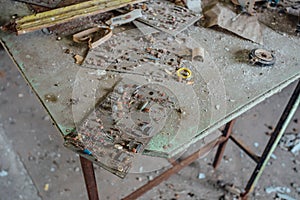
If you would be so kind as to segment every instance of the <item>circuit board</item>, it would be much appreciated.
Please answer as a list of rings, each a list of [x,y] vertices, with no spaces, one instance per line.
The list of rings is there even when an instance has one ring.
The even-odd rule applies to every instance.
[[[180,41],[175,41],[173,37],[165,33],[161,33],[145,36],[137,30],[114,34],[107,42],[96,48],[90,49],[82,67],[94,69],[102,75],[103,80],[114,79],[118,80],[113,89],[106,97],[83,122],[78,125],[75,136],[71,134],[66,137],[67,143],[77,147],[82,151],[87,149],[100,165],[118,176],[123,177],[129,172],[136,154],[142,153],[152,137],[159,133],[164,134],[171,139],[178,133],[189,128],[190,125],[199,120],[199,102],[195,90],[200,91],[198,87],[194,85],[194,81],[201,82],[201,77],[195,66],[202,61],[192,61],[191,45],[189,42],[180,44]],[[182,90],[190,91],[183,95]],[[194,128],[199,124],[195,123]]]
[[[138,20],[143,22],[160,30],[172,35],[176,35],[200,19],[200,15],[193,12],[185,7],[179,6],[169,1],[161,1],[155,0],[157,1],[149,1],[124,8],[128,11],[135,9],[143,9],[143,18],[139,18]]]
[[[177,109],[179,105],[172,93],[166,88],[160,85],[156,84],[140,85],[131,80],[122,80],[116,85],[114,89],[95,109],[82,123],[75,132],[66,137],[66,143],[70,144],[80,149],[84,153],[88,154],[94,157],[101,166],[121,177],[125,177],[132,165],[135,154],[142,152],[145,146],[154,134],[161,130],[170,116],[173,116],[171,121],[179,121],[179,114]]]

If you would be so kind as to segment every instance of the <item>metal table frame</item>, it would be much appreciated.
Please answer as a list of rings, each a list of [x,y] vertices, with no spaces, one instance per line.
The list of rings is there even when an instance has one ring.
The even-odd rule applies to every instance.
[[[207,144],[203,147],[179,162],[175,161],[171,163],[173,166],[129,195],[123,198],[123,200],[129,200],[136,199],[171,176],[190,164],[209,151],[214,147],[218,146],[217,152],[212,166],[216,169],[221,162],[228,140],[230,139],[240,148],[253,160],[256,162],[256,166],[245,188],[245,192],[241,194],[241,198],[244,200],[248,199],[249,194],[252,192],[264,170],[265,167],[278,144],[292,118],[300,104],[300,80],[299,80],[296,87],[277,124],[275,129],[270,138],[261,156],[259,156],[252,152],[250,148],[248,147],[241,141],[231,134],[235,120],[233,120],[227,123],[220,137],[213,141]],[[86,185],[89,200],[98,200],[99,198],[96,180],[92,162],[81,156],[80,155],[80,160]]]

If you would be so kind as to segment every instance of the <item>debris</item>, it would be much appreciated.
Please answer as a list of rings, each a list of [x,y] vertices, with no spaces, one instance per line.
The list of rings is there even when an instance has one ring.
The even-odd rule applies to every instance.
[[[298,184],[296,183],[291,183],[291,186],[296,190],[299,195],[300,193],[300,188]]]
[[[297,134],[293,133],[286,133],[281,139],[279,144],[280,148],[284,149],[285,150],[290,150],[294,155],[298,155],[298,153],[300,150],[300,133]]]
[[[56,169],[53,167],[51,167],[50,170],[51,172],[55,172]]]
[[[256,1],[254,0],[238,0],[239,5],[240,5],[245,13],[245,10],[248,14],[253,15],[255,13],[254,9],[254,5]]]
[[[45,94],[44,97],[45,101],[48,102],[52,102],[53,103],[57,102],[58,98],[57,96],[51,93],[47,94]]]
[[[232,184],[226,184],[224,187],[224,189],[231,193],[239,196],[241,194],[241,190]]]
[[[49,189],[49,184],[48,183],[44,185],[44,191],[48,191]]]
[[[167,33],[172,35],[176,35],[195,23],[195,22],[199,20],[201,16],[197,14],[186,8],[178,6],[168,1],[162,0],[157,0],[153,1],[144,3],[147,5],[148,9],[143,12],[143,18],[136,19]],[[141,9],[144,4],[138,4],[133,7],[135,8],[139,8]]]
[[[78,166],[74,168],[74,170],[75,172],[79,172],[80,170],[80,166],[79,168]]]
[[[276,59],[275,58],[275,57],[271,52],[264,49],[253,49],[249,54],[249,59],[251,64],[253,64],[258,65],[263,67],[264,66],[269,66],[274,65]]]
[[[48,114],[46,115],[42,118],[43,120],[48,121],[50,120],[50,116]]]
[[[254,147],[258,148],[259,147],[259,143],[258,142],[254,142],[253,146],[254,144]]]
[[[23,93],[19,93],[18,96],[19,98],[23,98],[24,96],[24,94]]]
[[[262,34],[261,27],[258,20],[256,16],[239,15],[239,16],[233,11],[229,8],[219,3],[217,3],[209,9],[208,10],[204,12],[205,20],[206,18],[205,26],[208,27],[216,26],[217,25],[222,28],[232,32],[246,39],[250,40],[259,44],[263,44],[263,39]]]
[[[43,12],[23,17],[15,20],[17,34],[22,34],[49,27],[67,22],[77,18],[93,15],[116,9],[127,5],[137,3],[145,0],[112,0],[107,2],[100,0],[91,0],[80,3],[72,5]]]
[[[284,200],[297,200],[295,198],[288,196],[290,195],[279,193],[277,193],[276,196],[281,199]]]
[[[43,33],[47,35],[51,35],[53,32],[47,28],[43,28],[42,31]]]
[[[143,16],[142,13],[142,9],[136,9],[132,11],[123,15],[122,15],[115,17],[112,18],[106,22],[108,25],[112,26],[116,26],[128,23],[133,21],[138,18],[141,18]]]
[[[151,175],[147,176],[147,177],[149,181],[153,180],[153,176]]]
[[[94,27],[80,32],[73,35],[73,41],[79,43],[84,41],[88,41],[89,47],[90,48],[94,48],[102,44],[108,40],[112,35],[112,30],[107,28],[103,29],[104,28]],[[98,35],[100,35],[100,39],[99,37]]]
[[[291,149],[291,153],[295,154],[293,155],[298,155],[298,153],[300,150],[300,140],[299,143],[298,143]]]
[[[194,48],[192,51],[192,61],[199,61],[203,62],[204,58],[204,49],[200,47],[196,47],[198,48]]]
[[[265,192],[268,194],[276,192],[281,193],[289,193],[292,191],[287,187],[271,187],[273,186],[265,188]]]
[[[202,10],[201,5],[201,0],[186,0],[186,4],[187,8],[191,10],[196,13],[201,13]]]
[[[198,175],[198,179],[205,179],[206,177],[207,176],[203,173],[199,173]]]
[[[0,173],[0,177],[4,177],[8,175],[8,172],[4,170],[1,170]]]
[[[74,56],[75,62],[77,64],[81,65],[84,60],[85,59],[81,56],[77,54],[77,55]]]
[[[277,156],[275,154],[271,154],[271,158],[275,160],[277,159]]]
[[[88,155],[92,155],[92,154],[88,149],[84,149],[83,152],[83,153]]]

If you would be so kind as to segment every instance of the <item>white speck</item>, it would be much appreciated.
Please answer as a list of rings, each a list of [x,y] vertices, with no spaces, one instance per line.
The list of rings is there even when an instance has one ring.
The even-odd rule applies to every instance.
[[[220,105],[216,105],[215,107],[218,111],[220,109]]]
[[[139,169],[139,172],[142,173],[143,171],[143,167],[142,165]]]
[[[271,158],[275,160],[277,159],[277,156],[275,154],[271,154]]]
[[[153,180],[153,176],[151,175],[147,176],[147,177],[149,181]]]
[[[0,172],[0,177],[4,177],[8,175],[8,172],[4,170],[3,170],[1,171]]]
[[[255,146],[253,147],[257,147],[255,148],[259,147],[259,143],[257,142],[256,141],[253,145]]]
[[[203,173],[199,173],[198,175],[198,179],[205,179],[206,177],[207,176]]]
[[[24,97],[24,94],[20,93],[18,95],[19,99],[20,98]]]
[[[75,172],[79,172],[80,170],[80,168],[79,167],[75,167],[74,170]]]

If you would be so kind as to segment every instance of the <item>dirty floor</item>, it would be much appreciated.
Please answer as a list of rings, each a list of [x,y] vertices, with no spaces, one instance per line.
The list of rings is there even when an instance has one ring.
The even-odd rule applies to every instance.
[[[23,199],[33,200],[38,199],[50,200],[71,199],[75,200],[87,198],[78,156],[69,150],[63,147],[63,141],[58,131],[52,124],[51,120],[10,59],[3,50],[0,50],[0,175],[0,200]],[[215,172],[211,165],[215,151],[210,152],[207,156],[195,162],[145,194],[141,199],[179,199],[186,200],[191,199],[200,200],[237,199],[235,195],[223,189],[225,184],[232,192],[242,190],[254,168],[254,163],[231,142],[229,142],[221,165]],[[264,200],[269,199],[300,199],[300,155],[292,154],[288,148],[283,144],[277,148],[250,199]],[[239,117],[234,128],[234,134],[245,141],[256,152],[261,152],[295,85],[294,83],[280,93],[266,100],[251,110]],[[119,199],[155,177],[161,170],[150,172],[142,172],[131,173],[123,180],[96,166],[95,165],[100,199]],[[300,108],[287,130],[288,139],[295,143],[300,141],[294,139],[297,134],[300,139]],[[190,152],[195,148],[191,147]]]

